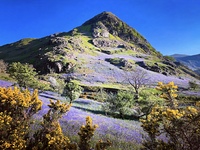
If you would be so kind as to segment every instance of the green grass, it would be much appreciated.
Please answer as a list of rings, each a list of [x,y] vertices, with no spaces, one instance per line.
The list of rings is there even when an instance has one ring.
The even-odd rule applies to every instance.
[[[46,51],[44,45],[46,46],[49,41],[49,39],[45,37],[46,38],[36,39],[24,39],[14,43],[0,47],[0,60],[1,58],[3,59],[7,62],[17,62],[17,61],[21,62],[25,62],[29,63],[34,61],[33,60],[36,62],[39,61],[35,58],[38,54],[38,51],[41,47],[42,49],[43,50],[39,52],[42,54],[44,54]],[[49,48],[47,51],[50,50]]]
[[[121,54],[126,55],[132,56],[130,55],[135,56],[136,54],[140,54],[140,53],[132,50],[124,50],[126,51],[122,51],[117,54]]]
[[[128,87],[123,85],[122,84],[112,83],[96,83],[95,86],[88,86],[84,84],[83,85],[80,81],[79,84],[79,85],[86,89],[97,92],[98,91],[101,89],[117,89],[115,90],[124,89]]]
[[[135,61],[131,59],[128,59],[128,61],[131,65],[135,65]]]
[[[90,41],[92,40],[92,38],[88,36],[81,35],[80,37],[79,35],[79,39],[83,42],[80,44],[80,46],[85,48],[86,52],[87,53],[92,55],[96,55],[95,54],[93,51],[97,49]]]
[[[91,32],[91,25],[84,25],[86,26],[82,26],[78,27],[78,32],[85,33],[88,35],[92,35],[90,34]]]
[[[120,37],[112,35],[113,34],[109,34],[109,39],[114,40],[122,41],[122,39]]]
[[[27,38],[20,40],[19,46],[23,46],[28,44],[32,41],[36,39],[33,38]]]
[[[123,60],[125,59],[121,58],[115,57],[117,58],[112,58],[108,59],[109,62],[114,65],[118,65],[123,62]]]
[[[111,88],[116,89],[126,89],[127,87],[127,85],[124,85],[116,83],[105,83],[103,84],[97,84],[99,87],[104,88],[110,88],[113,89]]]
[[[95,147],[96,142],[97,142],[101,139],[103,139],[105,142],[108,138],[112,143],[112,146],[107,148],[106,150],[140,150],[142,147],[143,146],[137,143],[131,142],[130,142],[119,140],[118,136],[117,138],[113,136],[107,135],[109,134],[102,136],[95,134],[94,135],[91,141],[91,146],[94,147]],[[72,135],[66,134],[69,138],[72,141],[78,143],[79,141],[79,137],[76,135]]]

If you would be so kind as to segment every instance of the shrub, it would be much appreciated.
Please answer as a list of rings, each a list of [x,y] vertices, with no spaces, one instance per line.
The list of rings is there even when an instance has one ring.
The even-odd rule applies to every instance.
[[[21,91],[16,86],[14,89],[8,88],[0,88],[0,134],[1,132],[0,141],[0,149],[25,149],[27,140],[26,139],[29,133],[29,129],[31,122],[31,118],[37,111],[41,109],[42,103],[38,98],[38,94],[37,90],[35,90],[32,95],[28,90]]]
[[[38,81],[36,75],[37,75],[36,70],[33,68],[34,67],[28,64],[22,64],[19,62],[15,62],[11,64],[10,63],[8,70],[9,73],[11,77],[15,79],[21,88],[22,87],[35,86],[35,85],[37,82]]]
[[[103,88],[100,88],[98,92],[96,94],[96,100],[100,102],[103,102],[108,99],[109,95],[108,91],[107,93]]]
[[[163,98],[159,98],[158,93],[161,93],[155,89],[147,88],[145,89],[143,89],[140,93],[140,97],[138,101],[139,106],[143,116],[147,116],[151,111],[151,110],[155,104],[159,105],[163,105],[164,101],[163,103]]]
[[[171,150],[186,150],[191,149],[196,150],[200,148],[200,142],[199,144],[200,134],[200,104],[198,101],[194,107],[190,106],[184,108],[180,108],[176,107],[177,102],[174,102],[176,96],[176,92],[177,86],[175,86],[173,82],[167,83],[169,84],[164,84],[160,82],[158,85],[157,89],[163,92],[161,96],[167,100],[167,105],[162,107],[156,106],[152,109],[151,113],[146,118],[141,120],[143,129],[148,133],[148,137],[143,143],[144,149],[157,150],[163,149],[164,150],[170,149]]]
[[[165,99],[166,103],[167,106],[171,108],[176,108],[177,106],[177,101],[174,99],[178,96],[177,93],[178,86],[174,85],[174,82],[170,82],[167,84],[163,84],[162,82],[158,82],[158,87],[157,85],[156,89],[162,92],[160,96],[161,98]]]
[[[93,125],[92,122],[92,121],[91,117],[87,116],[89,117],[86,117],[86,125],[82,125],[80,129],[80,132],[78,134],[80,138],[80,140],[79,144],[80,150],[89,150],[90,148],[90,142],[92,137],[94,133],[94,132],[98,126],[97,125]]]
[[[199,87],[199,85],[195,82],[197,81],[189,81],[189,88],[190,88],[194,90],[198,89]]]
[[[109,112],[115,113],[115,112],[119,113],[120,117],[123,118],[124,118],[124,116],[129,110],[133,105],[133,93],[129,91],[120,91],[116,94],[110,94],[107,99],[106,101],[105,99],[105,105],[104,103],[103,109],[104,111]]]
[[[48,85],[40,80],[39,81],[38,75],[35,68],[32,67],[34,66],[27,64],[22,64],[19,62],[15,62],[11,64],[10,64],[8,68],[8,72],[11,77],[15,80],[16,80],[18,85],[21,87],[27,88],[30,87],[36,89],[42,90],[50,89],[49,85]]]
[[[69,97],[70,103],[72,103],[72,101],[78,98],[79,98],[80,95],[82,91],[82,87],[81,87],[76,83],[71,81],[67,83],[64,89],[63,95],[65,95],[68,99]]]
[[[48,105],[50,108],[47,114],[44,115],[42,120],[40,129],[36,132],[34,133],[33,138],[28,144],[27,148],[30,149],[41,149],[41,150],[45,149],[49,150],[51,149],[58,150],[63,149],[67,149],[72,146],[68,137],[64,136],[62,130],[58,121],[62,116],[65,113],[70,110],[71,105],[63,104],[60,103],[60,101],[55,102],[55,103],[52,101],[51,100],[49,105]]]

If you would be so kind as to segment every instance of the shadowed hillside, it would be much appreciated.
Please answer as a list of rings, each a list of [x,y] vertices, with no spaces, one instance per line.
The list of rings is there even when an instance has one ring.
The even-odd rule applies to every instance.
[[[200,70],[199,72],[200,68],[200,54],[196,54],[198,55],[186,56],[182,56],[180,57],[176,55],[173,55],[174,58],[178,61],[182,63],[188,67],[193,70],[197,73],[200,74]]]

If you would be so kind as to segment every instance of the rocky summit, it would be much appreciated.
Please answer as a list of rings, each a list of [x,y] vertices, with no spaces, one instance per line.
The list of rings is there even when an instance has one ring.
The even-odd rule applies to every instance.
[[[37,39],[31,38],[22,39],[14,43],[8,44],[0,47],[0,58],[9,63],[14,62],[28,63],[33,65],[40,74],[46,74],[52,72],[61,73],[65,76],[73,76],[74,80],[78,80],[83,84],[105,84],[112,83],[121,84],[123,81],[123,76],[127,75],[127,72],[134,73],[135,70],[145,71],[151,79],[152,83],[159,81],[167,82],[172,81],[179,85],[185,86],[189,80],[193,79],[195,80],[199,79],[199,75],[194,72],[180,63],[173,61],[167,57],[163,56],[160,52],[156,51],[146,39],[138,32],[110,12],[102,12],[84,23],[80,26],[75,28],[68,32],[58,33]]]
[[[115,42],[117,42],[113,44],[113,46],[118,47],[123,46],[127,48],[128,49],[136,50],[137,48],[146,53],[151,54],[158,54],[155,50],[145,38],[141,35],[134,29],[132,28],[113,14],[109,12],[104,12],[100,14],[89,20],[85,22],[82,26],[90,26],[93,37],[95,38],[94,43],[97,43],[96,45],[99,46],[110,46],[107,44],[102,44],[98,45],[98,43],[105,43],[109,43],[107,42],[101,42],[104,40],[98,38],[109,38],[109,35],[117,36],[118,37],[124,41],[125,42],[120,41],[113,41]],[[124,42],[132,43],[133,45],[134,43],[135,47],[134,46],[132,47]],[[112,43],[113,42],[112,39],[110,42]]]

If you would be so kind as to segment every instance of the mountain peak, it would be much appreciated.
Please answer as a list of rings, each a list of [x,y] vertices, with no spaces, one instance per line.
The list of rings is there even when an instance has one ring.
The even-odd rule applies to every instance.
[[[101,13],[95,16],[84,23],[83,22],[82,26],[90,26],[90,27],[92,34],[97,31],[104,31],[116,37],[118,37],[126,42],[131,43],[134,45],[135,45],[145,51],[145,53],[150,54],[154,54],[160,56],[161,56],[150,44],[143,36],[134,29],[114,15],[113,13],[104,11],[104,12]]]
[[[118,21],[116,20],[120,21],[120,19],[116,17],[113,13],[104,11],[104,12],[101,13],[95,16],[91,19],[85,22],[83,25],[88,25],[96,23],[100,21]]]

